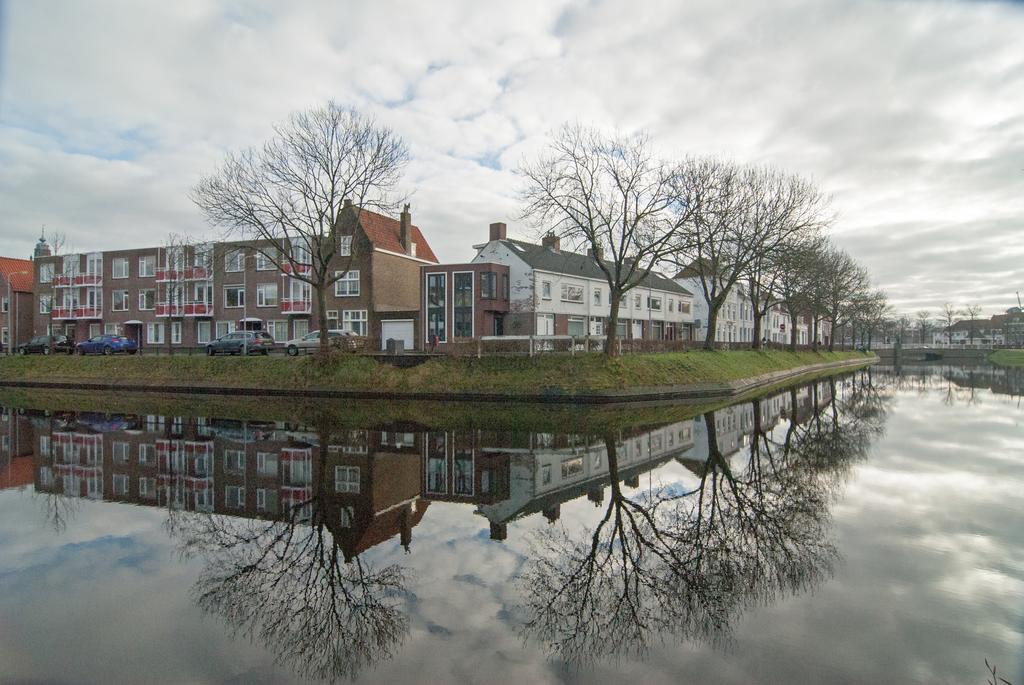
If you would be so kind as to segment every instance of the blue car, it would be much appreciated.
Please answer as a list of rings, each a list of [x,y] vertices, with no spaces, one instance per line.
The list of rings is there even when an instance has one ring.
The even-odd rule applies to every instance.
[[[78,355],[95,354],[111,355],[115,353],[120,353],[135,354],[138,350],[137,343],[133,340],[124,336],[114,335],[99,335],[79,343],[74,347]]]

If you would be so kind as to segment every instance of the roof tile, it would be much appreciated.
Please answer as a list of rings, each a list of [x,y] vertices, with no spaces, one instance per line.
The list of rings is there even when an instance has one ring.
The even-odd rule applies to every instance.
[[[31,292],[33,288],[33,263],[29,260],[6,257],[0,257],[0,273],[5,279],[10,281],[11,289],[20,292]]]

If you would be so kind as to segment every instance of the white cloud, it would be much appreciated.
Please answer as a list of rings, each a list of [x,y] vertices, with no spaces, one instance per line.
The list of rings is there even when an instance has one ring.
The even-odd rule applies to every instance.
[[[286,113],[333,97],[374,113],[407,139],[415,157],[405,181],[414,195],[413,214],[443,260],[467,260],[488,223],[517,215],[514,166],[552,128],[567,119],[626,129],[646,128],[671,153],[721,154],[741,161],[768,162],[813,176],[836,197],[839,241],[865,262],[899,307],[938,307],[945,299],[982,302],[991,312],[1005,307],[1024,282],[1018,235],[1024,200],[1024,55],[1019,50],[1024,10],[1014,3],[934,2],[859,3],[807,0],[725,6],[716,2],[643,2],[409,3],[221,4],[194,0],[143,6],[133,3],[10,3],[4,21],[0,116],[0,230],[6,254],[27,254],[42,224],[67,232],[78,249],[146,244],[172,231],[209,232],[185,192],[225,151],[259,143]]]

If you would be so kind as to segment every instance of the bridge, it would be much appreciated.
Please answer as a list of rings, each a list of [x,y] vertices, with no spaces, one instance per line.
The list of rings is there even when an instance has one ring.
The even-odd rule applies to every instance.
[[[873,346],[873,350],[883,362],[895,360],[898,354],[899,361],[904,363],[918,361],[944,361],[953,363],[984,362],[996,347],[989,345],[911,345],[901,347],[890,345]]]

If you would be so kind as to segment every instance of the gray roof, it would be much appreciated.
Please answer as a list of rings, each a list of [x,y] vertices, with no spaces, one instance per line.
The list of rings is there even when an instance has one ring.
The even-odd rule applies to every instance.
[[[606,276],[594,259],[588,256],[562,250],[556,251],[548,247],[517,240],[507,239],[499,242],[505,245],[531,267],[535,269],[568,275],[605,281]],[[692,296],[690,291],[663,275],[652,271],[639,285],[645,287]]]

